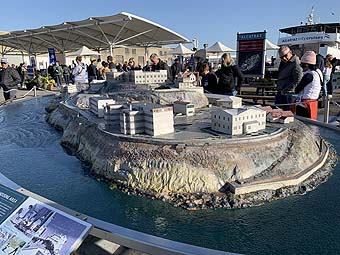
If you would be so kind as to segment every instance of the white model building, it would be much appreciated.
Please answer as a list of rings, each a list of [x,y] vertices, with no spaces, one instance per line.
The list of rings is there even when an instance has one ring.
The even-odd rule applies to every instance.
[[[64,85],[62,88],[62,92],[67,92],[65,93],[73,94],[78,92],[78,90],[76,86],[77,85]]]
[[[89,98],[89,105],[90,111],[99,117],[104,117],[104,107],[108,104],[113,104],[116,102],[112,99],[111,99],[104,97],[100,97],[94,96]]]
[[[266,112],[263,110],[256,107],[252,107],[250,108],[226,109],[218,108],[212,111],[212,126],[212,130],[231,135],[236,135],[252,133],[261,130],[265,129],[266,125]]]
[[[193,116],[195,112],[195,108],[194,104],[190,103],[191,102],[179,101],[175,101],[173,104],[174,114],[180,113],[187,116]]]
[[[135,84],[156,84],[154,83],[160,84],[165,83],[167,80],[167,71],[165,70],[159,70],[152,72],[146,72],[139,70],[132,70],[134,71],[124,72],[110,72],[106,73],[106,79],[107,81],[120,82],[129,82]]]
[[[123,110],[128,108],[125,105],[121,104],[107,104],[104,110],[104,113],[105,127],[116,128],[120,128],[120,115],[122,111]]]
[[[293,122],[294,122],[294,114],[290,111],[284,111],[281,109],[273,109],[269,106],[265,106],[267,107],[262,107],[260,108],[266,111],[267,118],[266,116],[266,118],[268,122],[274,122],[278,123],[287,124]]]
[[[137,110],[127,109],[122,111],[120,115],[120,129],[123,134],[127,134],[132,135],[144,133],[145,129],[144,128],[144,112],[141,110]]]
[[[216,100],[216,105],[223,108],[242,108],[242,98],[234,96],[226,96],[226,97]]]
[[[145,129],[145,133],[150,135],[152,136],[156,136],[164,134],[174,133],[174,124],[173,111],[173,107],[169,106],[162,106],[146,105],[143,109],[144,113]]]
[[[150,84],[159,83],[157,84],[165,83],[167,80],[167,71],[165,70],[159,70],[152,72],[146,72],[138,70],[136,71],[131,71],[129,72],[130,76],[129,81],[134,83],[135,84]]]
[[[121,111],[120,120],[120,129],[122,133],[131,135],[145,133],[154,136],[165,134],[174,133],[173,107],[159,105],[157,104],[133,104],[135,105],[130,105],[130,109],[126,109]]]
[[[194,88],[194,87],[198,86],[197,79],[196,75],[194,73],[190,72],[184,72],[183,74],[178,76],[175,82],[175,86],[180,89]]]

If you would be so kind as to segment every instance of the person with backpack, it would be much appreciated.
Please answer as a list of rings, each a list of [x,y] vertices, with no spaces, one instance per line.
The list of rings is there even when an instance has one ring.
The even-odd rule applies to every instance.
[[[54,77],[55,80],[58,87],[60,87],[62,84],[63,70],[61,66],[60,67],[59,62],[56,62],[55,66],[53,67]]]
[[[67,65],[64,65],[62,66],[64,79],[66,85],[69,85],[70,81],[71,70],[70,69]]]
[[[244,77],[238,66],[234,64],[234,62],[229,53],[224,53],[221,58],[222,63],[221,64],[221,68],[215,72],[215,73],[218,78],[218,84],[216,93],[234,96],[239,92],[244,79]]]

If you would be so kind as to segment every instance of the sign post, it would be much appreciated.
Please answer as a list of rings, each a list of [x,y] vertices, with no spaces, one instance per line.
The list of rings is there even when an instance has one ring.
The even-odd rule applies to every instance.
[[[56,57],[54,48],[48,48],[49,62],[49,64],[54,65],[56,64]]]
[[[245,77],[264,77],[265,71],[265,60],[266,42],[265,44],[266,36],[266,31],[262,32],[246,33],[237,33],[237,53],[238,65]]]

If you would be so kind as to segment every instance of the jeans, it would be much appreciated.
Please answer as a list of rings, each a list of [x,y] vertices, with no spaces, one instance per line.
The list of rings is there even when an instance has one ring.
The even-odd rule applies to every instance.
[[[64,74],[64,78],[66,85],[69,85],[70,81],[70,75],[68,74]]]
[[[234,90],[230,92],[225,93],[227,94],[225,95],[232,96],[236,96],[237,95],[237,91],[235,90]]]
[[[283,94],[283,92],[279,91],[278,91],[275,97],[275,104],[280,108],[281,108],[286,111],[290,110],[291,105],[292,101],[292,96],[289,94]]]
[[[327,96],[328,92],[327,94],[327,83],[331,80],[331,76],[329,75],[324,75],[324,79],[322,89],[322,94],[323,96]]]
[[[61,79],[61,75],[55,75],[55,80],[57,84],[57,86],[61,86],[62,84]]]

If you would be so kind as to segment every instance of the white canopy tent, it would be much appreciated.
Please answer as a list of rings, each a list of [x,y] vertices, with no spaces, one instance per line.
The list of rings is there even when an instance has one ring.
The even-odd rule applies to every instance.
[[[93,17],[79,21],[64,22],[58,25],[46,26],[36,29],[28,29],[17,31],[13,31],[6,34],[0,35],[0,45],[3,45],[2,55],[14,50],[25,52],[36,55],[46,53],[48,48],[54,48],[56,52],[64,53],[77,50],[82,46],[86,46],[91,49],[95,49],[99,51],[103,49],[110,49],[111,56],[113,48],[119,45],[130,46],[138,46],[145,47],[184,43],[191,42],[187,39],[171,30],[151,21],[126,12],[122,12],[113,16]]]
[[[176,55],[187,55],[194,54],[194,51],[191,50],[186,47],[182,44],[180,43],[178,46],[170,51],[169,50],[169,54]]]
[[[76,51],[72,52],[67,54],[67,56],[97,56],[101,54],[95,51],[91,50],[85,46],[82,46],[81,48]]]
[[[210,53],[215,53],[230,52],[234,52],[237,50],[234,50],[226,46],[220,42],[216,42],[216,43],[206,49],[207,52]]]
[[[266,40],[266,50],[278,50],[280,47],[274,44],[267,39]]]

